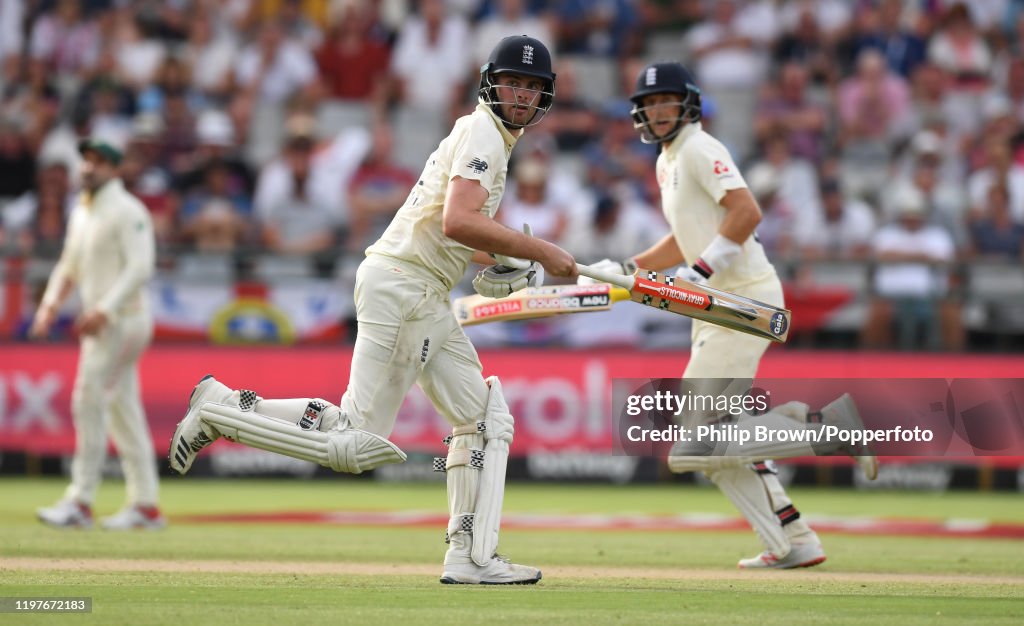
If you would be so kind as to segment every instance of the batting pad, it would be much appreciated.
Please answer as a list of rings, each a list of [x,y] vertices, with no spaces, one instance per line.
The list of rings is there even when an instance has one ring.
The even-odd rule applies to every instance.
[[[747,466],[743,468],[727,469],[712,472],[708,476],[723,492],[751,525],[769,551],[780,558],[788,554],[791,548],[789,540],[773,508],[766,486],[759,475]]]
[[[480,487],[474,524],[473,543],[471,557],[476,564],[484,566],[491,560],[497,550],[505,484],[506,471],[510,445],[514,434],[514,421],[504,397],[499,379],[494,375],[485,380],[489,387],[488,400],[484,419],[485,429],[483,435],[486,441],[485,449],[486,459],[480,478]]]
[[[365,431],[350,428],[326,433],[316,430],[305,430],[295,423],[226,405],[207,402],[199,412],[200,419],[215,427],[225,438],[249,446],[320,464],[335,471],[357,474],[384,464],[405,462],[406,454],[387,439]]]

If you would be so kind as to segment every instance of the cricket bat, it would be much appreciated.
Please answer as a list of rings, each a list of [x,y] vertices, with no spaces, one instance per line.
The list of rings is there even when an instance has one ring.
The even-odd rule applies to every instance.
[[[453,312],[461,325],[468,326],[488,322],[535,319],[561,314],[602,311],[610,309],[615,302],[630,300],[629,290],[603,283],[590,285],[566,285],[526,288],[505,297],[496,299],[477,295],[464,296],[453,300]]]
[[[781,343],[787,339],[791,321],[791,311],[756,300],[645,269],[638,269],[635,275],[629,276],[597,270],[585,265],[576,264],[580,274],[628,291],[629,299],[642,304],[684,315]]]

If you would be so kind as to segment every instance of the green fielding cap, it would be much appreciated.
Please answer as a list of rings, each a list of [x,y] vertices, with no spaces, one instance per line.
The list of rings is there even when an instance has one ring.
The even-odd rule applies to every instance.
[[[115,165],[119,165],[122,159],[122,153],[110,144],[99,139],[90,138],[80,141],[78,148],[80,153],[84,155],[87,152],[91,151],[99,154],[108,161]]]

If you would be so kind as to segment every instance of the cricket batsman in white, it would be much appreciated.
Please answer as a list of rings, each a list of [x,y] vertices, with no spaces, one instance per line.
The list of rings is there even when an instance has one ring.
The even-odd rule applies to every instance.
[[[450,310],[449,295],[471,261],[490,265],[473,280],[477,292],[495,298],[540,282],[540,265],[551,275],[576,278],[575,259],[555,245],[508,228],[493,220],[505,187],[509,155],[525,127],[539,122],[553,103],[555,78],[548,49],[539,41],[526,35],[503,38],[480,71],[479,106],[456,122],[453,131],[430,156],[419,179],[384,235],[370,247],[357,273],[355,291],[358,328],[349,384],[338,407],[322,399],[264,400],[251,391],[231,389],[207,376],[193,390],[188,412],[176,430],[169,453],[171,467],[184,475],[201,449],[221,436],[247,445],[315,462],[341,472],[359,473],[385,464],[405,461],[405,454],[388,440],[406,392],[417,382],[438,410],[453,426],[448,453],[437,469],[446,471],[450,516],[442,584],[535,584],[542,576],[537,568],[512,563],[496,554],[508,452],[513,439],[513,421],[496,376],[484,380],[478,355]]]
[[[637,77],[631,117],[644,142],[661,144],[656,169],[664,215],[672,231],[652,247],[625,261],[602,260],[593,267],[631,275],[637,267],[661,271],[685,264],[676,276],[783,307],[782,285],[754,231],[761,219],[761,210],[724,145],[701,129],[701,94],[688,70],[676,61],[648,65]],[[769,459],[840,452],[853,454],[870,479],[877,475],[877,458],[862,450],[846,450],[835,444],[814,445],[800,441],[754,443],[744,446],[741,454],[722,454],[722,447],[695,442],[673,444],[667,464],[673,472],[702,471],[721,489],[754,528],[766,548],[760,555],[739,561],[739,568],[790,568],[815,566],[827,558],[817,535],[801,517],[776,476],[774,464]],[[699,386],[698,393],[722,393],[727,385],[751,381],[770,341],[703,321],[693,320],[691,355],[683,377]],[[789,402],[759,416],[741,416],[737,426],[750,431],[758,424],[785,429],[820,428],[822,423],[857,429],[863,426],[851,397],[847,393],[815,413],[802,402]],[[693,415],[688,419],[705,421],[723,416]]]
[[[47,525],[63,528],[87,528],[93,525],[92,507],[106,457],[108,432],[115,443],[126,481],[126,505],[120,512],[103,520],[102,527],[109,530],[160,529],[166,524],[157,507],[158,481],[153,444],[143,408],[138,373],[138,361],[152,339],[153,323],[145,288],[155,269],[155,238],[149,213],[143,204],[125,189],[117,171],[122,153],[111,144],[94,138],[81,142],[83,194],[70,215],[62,253],[52,273],[28,334],[36,339],[47,336],[62,303],[77,286],[83,309],[75,324],[80,336],[80,354],[72,397],[72,411],[76,434],[76,447],[71,467],[71,481],[61,502],[38,511],[38,518]]]

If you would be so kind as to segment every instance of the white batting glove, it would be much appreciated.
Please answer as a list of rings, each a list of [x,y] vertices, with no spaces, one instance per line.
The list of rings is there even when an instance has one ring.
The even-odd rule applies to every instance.
[[[692,267],[682,267],[675,272],[675,277],[699,285],[707,283],[707,277],[700,273]]]
[[[524,288],[540,286],[543,281],[543,268],[538,262],[530,262],[527,268],[516,268],[501,264],[490,266],[478,272],[472,283],[476,292],[483,296],[493,298],[501,298],[509,295]]]
[[[631,275],[637,271],[637,265],[633,257],[622,261],[616,261],[609,259],[604,259],[591,265],[593,269],[611,273],[626,275]],[[581,275],[577,279],[577,285],[587,285],[596,284],[600,282],[594,279]]]

